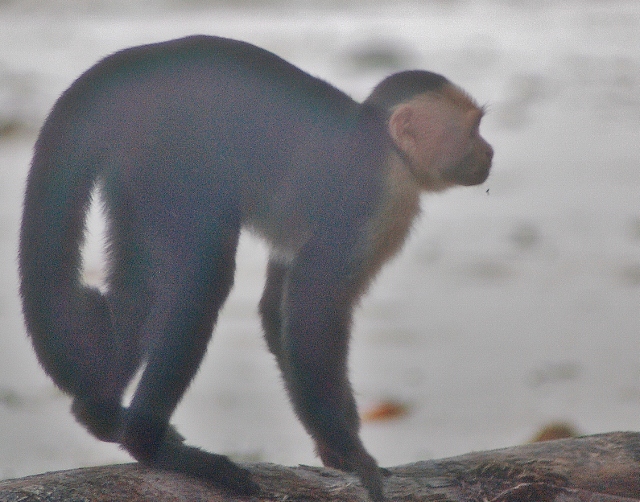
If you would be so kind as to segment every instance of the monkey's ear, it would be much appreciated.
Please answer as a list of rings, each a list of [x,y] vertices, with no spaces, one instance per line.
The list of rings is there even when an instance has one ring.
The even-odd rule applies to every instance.
[[[397,107],[393,112],[388,122],[389,133],[397,148],[406,154],[410,155],[415,151],[416,145],[416,140],[413,129],[413,110],[411,105],[404,104]]]

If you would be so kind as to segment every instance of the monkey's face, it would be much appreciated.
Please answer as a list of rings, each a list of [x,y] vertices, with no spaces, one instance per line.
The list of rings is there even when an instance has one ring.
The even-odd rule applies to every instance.
[[[483,183],[488,176],[493,156],[493,149],[480,134],[479,127],[484,112],[469,97],[454,87],[447,87],[442,92],[423,94],[397,106],[390,117],[389,131],[398,149],[402,152],[405,163],[421,187],[426,190],[439,191],[454,185],[473,185]]]
[[[483,183],[488,178],[493,156],[493,149],[479,133],[479,120],[478,118],[477,125],[471,128],[471,132],[461,131],[459,141],[457,156],[455,151],[445,153],[442,163],[436,167],[443,180],[459,185],[469,186]],[[446,154],[450,154],[449,158]],[[461,155],[459,159],[457,157]]]

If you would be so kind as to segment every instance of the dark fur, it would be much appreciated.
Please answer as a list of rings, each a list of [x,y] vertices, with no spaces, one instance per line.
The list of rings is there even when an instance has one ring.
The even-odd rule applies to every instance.
[[[451,84],[444,76],[430,72],[421,70],[410,70],[397,73],[385,79],[377,85],[366,100],[365,104],[372,105],[378,107],[382,110],[389,110],[394,106],[410,99],[419,94],[427,92],[437,92],[441,90],[446,86]]]
[[[356,471],[374,499],[383,499],[380,471],[358,438],[359,421],[347,374],[348,337],[353,305],[372,275],[362,257],[363,229],[383,203],[385,159],[391,147],[386,128],[386,106],[395,101],[382,89],[371,102],[360,106],[343,93],[268,52],[242,42],[199,36],[124,50],[103,60],[84,74],[61,96],[40,132],[27,185],[20,243],[21,293],[26,324],[40,362],[59,387],[74,397],[74,415],[99,439],[120,443],[137,459],[150,465],[200,476],[245,494],[258,490],[247,472],[223,457],[186,446],[168,423],[171,415],[196,372],[207,347],[219,310],[232,286],[240,227],[250,226],[279,248],[270,264],[260,311],[269,348],[275,354],[297,413],[314,439],[325,465]],[[80,251],[91,192],[100,187],[108,219],[109,290],[103,294],[82,284]],[[400,101],[440,83],[442,77],[417,72]],[[147,363],[129,409],[121,407],[122,394],[142,362]]]

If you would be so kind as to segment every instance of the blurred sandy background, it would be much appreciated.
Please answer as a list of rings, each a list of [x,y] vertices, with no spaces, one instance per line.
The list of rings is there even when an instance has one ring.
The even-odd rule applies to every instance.
[[[68,410],[69,400],[56,390],[38,366],[24,332],[17,293],[16,253],[22,189],[36,132],[57,96],[84,70],[102,56],[126,46],[197,33],[213,34],[243,39],[265,47],[362,100],[381,78],[398,69],[423,68],[443,73],[490,107],[481,131],[497,150],[492,175],[483,186],[456,190],[423,199],[424,213],[403,253],[382,274],[358,311],[352,346],[352,379],[364,411],[387,399],[405,404],[408,413],[394,420],[364,423],[362,433],[366,444],[384,466],[522,443],[548,421],[566,420],[585,433],[640,429],[640,4],[636,0],[592,1],[441,0],[436,2],[367,0],[349,2],[273,1],[216,2],[198,1],[6,1],[0,2],[0,478],[130,459],[115,446],[97,442],[75,423]],[[272,359],[262,340],[256,309],[263,282],[265,249],[248,235],[242,241],[235,291],[225,307],[206,362],[173,419],[190,443],[241,458],[292,464],[316,464],[311,443],[292,413]],[[95,278],[100,272],[99,240],[93,239],[87,250],[87,274]]]

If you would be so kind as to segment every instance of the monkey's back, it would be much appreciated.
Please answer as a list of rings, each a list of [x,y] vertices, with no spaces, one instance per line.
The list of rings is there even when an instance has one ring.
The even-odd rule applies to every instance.
[[[380,180],[375,171],[385,163],[378,153],[384,151],[384,126],[374,112],[363,119],[362,107],[342,92],[267,51],[243,42],[208,36],[194,36],[178,40],[127,49],[106,58],[82,75],[60,98],[42,130],[37,151],[69,157],[57,159],[67,169],[95,169],[105,183],[148,194],[147,202],[199,207],[207,200],[224,201],[229,207],[242,208],[242,219],[272,240],[291,245],[316,226],[345,210],[345,202],[357,203],[363,188],[369,201]],[[293,209],[305,207],[305,215]],[[282,222],[278,229],[273,222]]]

